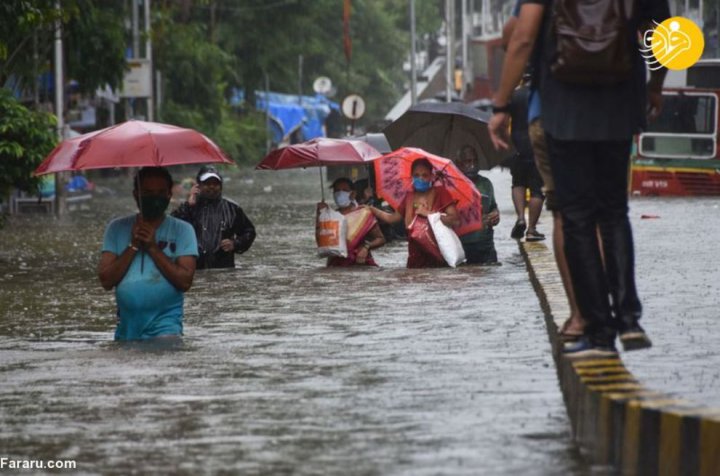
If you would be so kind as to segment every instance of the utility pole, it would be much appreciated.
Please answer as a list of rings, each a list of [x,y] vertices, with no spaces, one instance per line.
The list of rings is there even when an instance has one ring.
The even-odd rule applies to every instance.
[[[64,86],[63,63],[63,48],[62,31],[61,10],[60,0],[56,0],[56,9],[58,13],[58,18],[55,23],[54,59],[55,93],[55,111],[57,119],[57,133],[60,141],[64,140]],[[66,214],[67,208],[64,184],[65,181],[62,173],[55,173],[55,210],[56,216],[60,218]]]
[[[451,96],[453,80],[454,59],[452,53],[453,50],[452,45],[454,41],[453,36],[453,10],[454,0],[445,0],[446,18],[446,102],[451,102]]]
[[[468,24],[469,20],[468,5],[468,0],[462,0],[461,7],[461,32],[462,38],[461,42],[462,54],[462,87],[460,93],[462,98],[465,98],[466,89],[466,85],[470,77],[468,61],[468,43],[469,31]]]
[[[139,15],[138,0],[131,0],[131,9],[132,15],[131,19],[132,37],[132,58],[135,59],[139,58]],[[126,98],[126,120],[132,119],[135,117],[134,98]]]
[[[417,102],[417,68],[416,59],[417,55],[416,50],[416,27],[415,4],[415,0],[410,0],[409,4],[410,12],[411,54],[410,63],[411,85],[411,105],[415,105]]]
[[[146,41],[145,46],[145,54],[147,61],[148,59],[150,74],[150,94],[147,100],[147,120],[152,122],[154,119],[154,99],[153,76],[152,72],[153,70],[153,60],[151,34],[151,18],[150,16],[151,0],[144,0],[144,21]]]
[[[264,71],[265,100],[265,111],[266,133],[266,154],[270,152],[272,144],[272,141],[270,125],[269,96],[270,87],[269,84],[269,77],[268,72]]]
[[[303,55],[299,55],[298,58],[298,101],[301,106],[302,106],[302,88],[303,66]]]

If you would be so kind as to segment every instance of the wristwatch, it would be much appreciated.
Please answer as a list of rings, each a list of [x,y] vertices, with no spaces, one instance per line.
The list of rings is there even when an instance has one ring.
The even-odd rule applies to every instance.
[[[128,244],[128,248],[130,248],[135,251],[139,251],[139,248],[133,245],[132,242]]]
[[[502,106],[500,106],[492,105],[492,112],[493,114],[502,113],[509,113],[510,111],[510,103],[508,103]]]

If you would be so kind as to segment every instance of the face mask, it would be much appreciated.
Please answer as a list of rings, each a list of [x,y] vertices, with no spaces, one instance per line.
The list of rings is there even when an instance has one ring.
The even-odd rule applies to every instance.
[[[170,201],[169,197],[155,196],[142,196],[140,201],[141,213],[144,218],[152,220],[160,217],[165,213]]]
[[[334,201],[338,207],[343,208],[350,206],[352,202],[350,198],[351,192],[345,191],[335,191],[334,194]]]
[[[413,182],[412,180],[414,190],[418,192],[425,192],[429,190],[433,184],[429,181],[424,180],[421,178],[417,177],[413,177]]]

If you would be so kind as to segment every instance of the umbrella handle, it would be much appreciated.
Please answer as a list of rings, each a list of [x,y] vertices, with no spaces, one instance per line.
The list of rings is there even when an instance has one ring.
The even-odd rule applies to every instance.
[[[322,171],[322,167],[321,165],[318,169],[320,174],[321,190],[321,194],[322,200],[321,200],[324,204],[325,200],[324,189],[323,175]]]

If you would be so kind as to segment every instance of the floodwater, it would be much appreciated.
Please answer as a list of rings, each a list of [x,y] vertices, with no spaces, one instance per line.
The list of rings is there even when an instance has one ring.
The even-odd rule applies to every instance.
[[[508,238],[514,220],[507,172],[492,171],[503,218],[495,237],[502,266],[435,270],[405,270],[406,243],[393,243],[374,253],[381,269],[329,270],[314,255],[314,205],[320,194],[317,170],[281,172],[234,172],[224,191],[239,202],[257,226],[258,239],[249,252],[239,257],[237,270],[197,272],[193,288],[186,294],[184,347],[176,351],[113,344],[114,297],[100,287],[95,272],[104,225],[112,217],[133,212],[128,179],[102,183],[119,193],[95,198],[89,210],[77,210],[62,222],[40,215],[11,218],[0,237],[0,457],[41,460],[72,459],[83,474],[158,474],[529,475],[582,475],[599,472],[584,465],[573,444],[540,309],[515,241]],[[672,201],[634,201],[632,210],[655,210],[663,218],[635,223],[638,241],[645,240],[639,253],[640,285],[655,349],[632,356],[631,365],[644,382],[701,396],[709,384],[717,397],[719,363],[708,364],[713,350],[711,308],[718,294],[708,250],[697,249],[694,259],[707,270],[697,275],[691,260],[683,265],[678,230],[690,223],[673,223],[674,233],[668,237],[669,209],[683,216],[698,202],[689,200],[675,209]],[[710,221],[717,216],[717,201],[701,201]],[[693,364],[697,370],[689,379],[677,375]],[[680,313],[669,311],[680,304],[695,303]],[[664,258],[665,246],[675,253],[677,261]],[[701,289],[691,286],[695,275],[702,276]],[[540,229],[549,233],[550,219],[545,216]],[[665,286],[681,293],[677,300]],[[692,227],[712,226],[694,221]]]
[[[654,347],[646,351],[625,354],[623,358],[628,368],[648,387],[706,406],[720,408],[720,354],[717,349],[720,338],[720,322],[717,317],[720,306],[720,259],[717,242],[720,235],[720,197],[687,197],[665,198],[638,197],[631,201],[631,217],[635,240],[637,285],[644,309],[642,324],[653,340]]]

